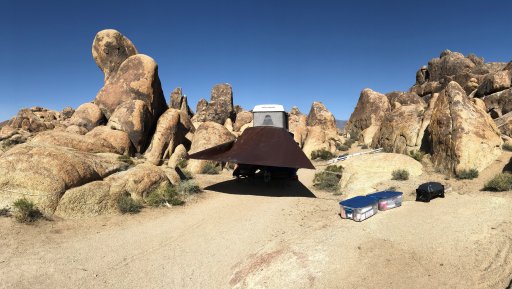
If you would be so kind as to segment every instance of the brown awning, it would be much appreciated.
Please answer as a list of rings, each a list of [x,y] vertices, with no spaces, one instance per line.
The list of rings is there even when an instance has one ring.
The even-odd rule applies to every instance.
[[[189,155],[189,159],[196,159],[217,161],[266,166],[296,168],[302,168],[315,169],[312,164],[294,140],[292,135],[286,130],[281,128],[261,126],[257,127],[247,128],[237,140],[226,143]]]

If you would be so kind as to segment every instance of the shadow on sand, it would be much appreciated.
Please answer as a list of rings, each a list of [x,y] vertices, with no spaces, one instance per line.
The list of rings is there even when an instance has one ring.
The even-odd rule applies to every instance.
[[[227,194],[246,195],[265,196],[272,197],[299,197],[316,198],[316,196],[305,186],[299,181],[278,180],[265,183],[257,177],[256,179],[244,180],[237,180],[235,179],[218,183],[205,188],[203,189]]]

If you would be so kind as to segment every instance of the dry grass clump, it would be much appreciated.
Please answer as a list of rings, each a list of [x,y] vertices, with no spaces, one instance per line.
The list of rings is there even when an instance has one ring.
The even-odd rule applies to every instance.
[[[13,204],[14,212],[14,216],[17,221],[21,223],[30,223],[35,221],[42,217],[42,214],[32,201],[30,201],[24,198],[23,198],[16,200]]]
[[[175,206],[182,205],[185,203],[180,197],[175,187],[171,185],[166,185],[168,186],[154,190],[148,194],[144,200],[147,205],[154,207],[158,207],[164,205],[171,205]]]
[[[424,152],[420,151],[411,151],[409,152],[409,156],[410,156],[417,161],[419,161],[420,162],[423,158],[425,154]]]
[[[125,155],[121,155],[117,157],[118,161],[124,162],[125,163],[129,165],[130,166],[134,164],[134,163],[130,156]]]
[[[397,169],[399,170],[394,170],[392,173],[392,180],[408,180],[409,178],[409,172],[407,170],[403,169]]]
[[[466,169],[459,171],[456,175],[457,179],[473,179],[478,177],[479,175],[479,173],[477,169],[471,169],[467,170]]]
[[[507,191],[512,189],[512,174],[508,173],[500,173],[490,180],[484,185],[484,190],[489,191]]]

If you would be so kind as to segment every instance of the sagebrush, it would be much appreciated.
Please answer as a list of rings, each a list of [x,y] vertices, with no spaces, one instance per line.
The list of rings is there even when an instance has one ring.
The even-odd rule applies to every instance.
[[[125,163],[129,165],[130,166],[134,164],[134,163],[130,156],[125,155],[121,155],[116,158],[120,161]]]
[[[403,169],[397,169],[399,170],[394,170],[392,173],[392,180],[408,180],[409,178],[409,172],[407,170]]]
[[[410,156],[416,160],[417,161],[421,161],[423,158],[425,154],[424,152],[420,151],[411,151],[409,152],[409,156]]]
[[[202,190],[198,184],[193,180],[187,180],[180,182],[176,187],[176,191],[181,194],[195,194],[201,192]]]
[[[477,169],[468,169],[470,170],[465,169],[457,172],[456,175],[457,179],[473,179],[478,177],[479,175],[479,173]]]
[[[327,171],[323,171],[315,174],[313,182],[315,187],[322,190],[337,193],[339,192],[340,188],[339,184],[341,176],[337,174]]]
[[[32,201],[30,201],[25,198],[23,198],[16,200],[13,204],[14,212],[14,216],[17,221],[23,223],[28,223],[33,222],[42,217],[42,214]]]
[[[334,154],[329,151],[325,149],[319,149],[321,150],[316,150],[311,152],[311,159],[316,160],[316,159],[327,160],[334,158]]]
[[[507,191],[512,189],[512,174],[508,173],[500,173],[490,180],[484,185],[484,190],[491,191]]]

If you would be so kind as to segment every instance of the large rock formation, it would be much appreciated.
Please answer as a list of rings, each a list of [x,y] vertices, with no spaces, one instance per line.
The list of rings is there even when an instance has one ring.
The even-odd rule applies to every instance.
[[[116,73],[122,63],[130,56],[137,54],[137,50],[131,41],[126,37],[117,31],[112,29],[106,29],[97,33],[93,41],[92,48],[92,54],[95,61],[98,66],[103,72],[105,77],[105,82],[111,76]]]
[[[389,101],[386,95],[379,93],[367,88],[362,91],[358,102],[349,120],[344,129],[345,133],[354,134],[359,137],[360,141],[366,144],[371,144],[374,136],[380,127],[380,125],[386,114],[390,112],[391,109]]]
[[[243,126],[252,122],[253,121],[253,117],[251,112],[243,110],[239,111],[241,112],[237,112],[236,116],[236,120],[234,124],[233,129],[235,132],[239,132]]]
[[[429,127],[429,131],[431,138],[432,161],[436,167],[447,173],[454,173],[466,169],[475,169],[482,170],[497,158],[501,153],[501,146],[502,142],[499,131],[489,115],[483,110],[471,102],[460,85],[455,82],[450,82],[447,86],[440,94],[435,105]]]
[[[194,134],[189,154],[191,154],[214,146],[234,140],[235,136],[230,132],[222,125],[215,122],[204,122],[197,128]],[[193,173],[202,173],[203,168],[207,161],[199,160],[189,160],[187,168]]]
[[[430,75],[430,81],[441,81],[445,77],[470,72],[477,65],[469,58],[467,58],[462,54],[458,52],[452,52],[448,50],[444,50],[441,54],[439,58],[434,58],[428,62],[428,71]]]
[[[233,94],[231,85],[226,83],[227,84],[218,84],[213,87],[211,94],[211,99],[209,103],[205,103],[206,101],[201,100],[201,106],[199,103],[197,108],[196,113],[192,119],[193,122],[204,122],[211,121],[215,122],[219,124],[224,124],[228,118],[235,120],[235,113],[233,105]]]
[[[485,104],[488,111],[492,112],[491,117],[496,118],[506,114],[512,111],[512,89],[508,89],[498,92],[494,93],[483,98]]]
[[[34,133],[47,130],[53,129],[57,126],[61,125],[62,118],[60,112],[54,111],[39,107],[33,107],[31,108],[21,109],[16,116],[11,119],[6,126],[8,126],[13,129],[21,129],[30,132]]]

